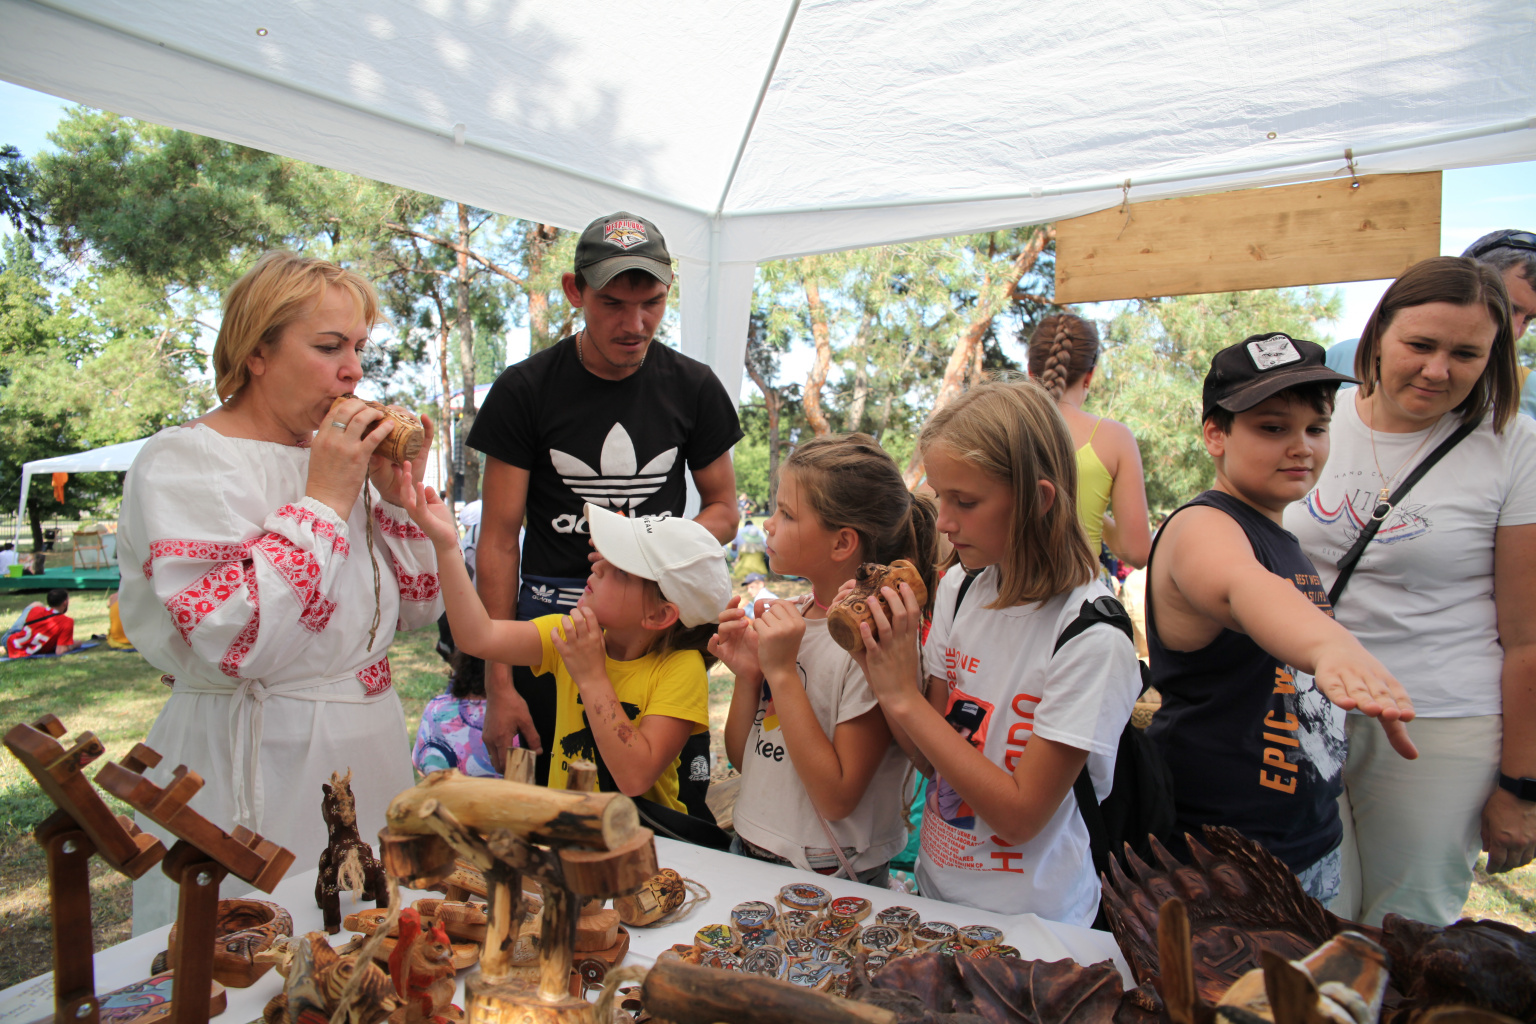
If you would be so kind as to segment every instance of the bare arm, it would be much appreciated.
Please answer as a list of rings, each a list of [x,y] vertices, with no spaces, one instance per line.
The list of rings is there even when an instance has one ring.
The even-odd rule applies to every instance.
[[[1135,438],[1123,424],[1109,420],[1107,432],[1114,447],[1114,464],[1110,504],[1114,514],[1105,518],[1104,540],[1116,557],[1136,568],[1144,568],[1150,553],[1151,541],[1143,467]]]
[[[723,544],[730,542],[736,535],[740,515],[736,500],[734,468],[729,450],[707,466],[692,472],[693,480],[700,497],[701,509],[695,520],[703,525]]]
[[[1312,675],[1320,691],[1339,707],[1378,718],[1394,748],[1407,759],[1418,755],[1402,724],[1413,717],[1412,703],[1398,681],[1342,626],[1313,604],[1290,580],[1275,575],[1257,561],[1245,533],[1231,517],[1215,509],[1198,507],[1185,510],[1166,525],[1157,576],[1172,586],[1158,591],[1160,637],[1176,649],[1196,649],[1173,641],[1163,624],[1168,618],[1193,615],[1245,634],[1273,657]]]
[[[1536,524],[1497,528],[1495,537],[1494,586],[1499,636],[1504,652],[1502,675],[1503,740],[1500,772],[1515,778],[1536,778],[1536,578],[1530,570],[1536,563]],[[1521,800],[1501,788],[1495,788],[1482,811],[1482,836],[1491,874],[1529,864],[1536,852],[1536,803]]]
[[[741,597],[733,597],[720,617],[720,628],[709,644],[709,650],[732,671],[734,678],[733,694],[724,729],[724,742],[730,763],[740,771],[744,763],[745,745],[756,719],[763,677],[758,661],[756,633],[741,607]]]
[[[664,715],[644,715],[638,725],[630,720],[620,704],[607,671],[602,629],[591,610],[578,605],[553,636],[554,645],[577,687],[598,750],[620,792],[634,798],[648,791],[667,767],[677,758],[694,727],[691,721]]]
[[[529,471],[487,456],[482,495],[481,533],[476,553],[477,568],[476,587],[489,617],[508,621],[515,618],[520,551],[517,538],[525,514]],[[542,747],[526,703],[515,691],[508,665],[488,660],[485,669],[487,703],[483,739],[494,764],[501,768],[505,763],[505,753],[515,736],[521,735],[524,746],[537,752]]]

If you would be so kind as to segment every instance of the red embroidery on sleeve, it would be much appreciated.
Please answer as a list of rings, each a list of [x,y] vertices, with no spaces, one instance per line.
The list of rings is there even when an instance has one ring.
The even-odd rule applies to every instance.
[[[427,540],[427,535],[411,521],[400,521],[387,514],[380,505],[375,505],[373,511],[375,520],[379,527],[386,535],[397,538],[409,540]]]
[[[229,599],[236,591],[246,575],[241,561],[228,561],[215,566],[192,584],[167,600],[166,606],[174,624],[189,647],[191,634],[203,620]]]
[[[257,582],[254,572],[246,573],[246,585],[252,609],[251,617],[229,646],[220,664],[221,671],[229,677],[238,678],[240,666],[251,651],[258,637],[260,617]]]
[[[356,673],[356,677],[364,686],[366,696],[373,696],[390,688],[392,681],[391,667],[387,654],[380,660]]]
[[[232,544],[201,540],[179,539],[165,539],[151,542],[149,558],[143,563],[142,572],[147,579],[153,576],[153,564],[156,559],[171,557],[220,562],[239,561],[248,557],[252,542]]]
[[[329,541],[332,551],[344,558],[350,553],[349,544],[346,538],[339,535],[335,525],[308,509],[292,504],[288,504],[279,508],[275,514],[280,518],[293,519],[301,524],[309,523],[313,534],[318,538]]]
[[[324,630],[336,607],[335,603],[325,598],[319,588],[321,569],[318,558],[298,547],[286,538],[276,534],[269,534],[255,543],[254,550],[262,555],[289,587],[302,610],[299,619],[301,627],[316,635]]]
[[[401,601],[428,602],[436,599],[440,592],[440,576],[434,572],[413,575],[403,571],[397,559],[390,553],[390,561],[397,581]]]

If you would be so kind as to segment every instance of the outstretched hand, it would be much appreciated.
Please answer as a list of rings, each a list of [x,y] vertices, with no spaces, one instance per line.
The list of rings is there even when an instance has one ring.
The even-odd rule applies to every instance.
[[[922,609],[909,584],[901,582],[898,589],[883,587],[881,591],[884,601],[872,600],[868,601],[872,622],[860,622],[863,650],[852,652],[881,705],[922,697],[918,684],[922,675],[918,639]]]
[[[436,547],[457,547],[459,542],[458,530],[451,511],[432,487],[421,484],[403,489],[400,503],[410,517],[428,536]]]
[[[1415,712],[1411,699],[1401,685],[1381,663],[1351,637],[1351,643],[1326,650],[1317,660],[1314,681],[1318,688],[1332,703],[1346,711],[1354,710],[1378,720],[1394,750],[1405,759],[1417,759],[1418,751],[1408,734],[1405,723],[1413,719]]]

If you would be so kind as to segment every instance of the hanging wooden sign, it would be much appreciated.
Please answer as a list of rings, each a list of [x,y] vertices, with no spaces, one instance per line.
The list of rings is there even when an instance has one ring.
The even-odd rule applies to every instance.
[[[1441,172],[1371,175],[1353,179],[1346,177],[1298,185],[1251,189],[1129,204],[1056,223],[1056,300],[1062,304],[1117,299],[1210,293],[1393,278],[1417,261],[1440,253]]]

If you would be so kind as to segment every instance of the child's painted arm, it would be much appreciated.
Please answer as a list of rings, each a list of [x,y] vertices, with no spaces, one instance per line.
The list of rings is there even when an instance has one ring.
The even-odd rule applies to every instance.
[[[533,623],[490,619],[464,566],[457,530],[450,512],[430,486],[404,489],[405,509],[431,540],[437,556],[440,587],[456,647],[475,657],[512,665],[539,665],[543,659],[542,641]]]
[[[577,687],[597,747],[618,789],[630,798],[645,794],[680,753],[695,725],[688,720],[664,715],[645,715],[638,726],[631,721],[620,704],[606,670],[606,655],[601,627],[591,610],[579,604],[554,632],[552,641]]]
[[[828,821],[844,819],[858,806],[892,738],[883,716],[878,708],[836,725],[830,738],[817,720],[795,662],[805,626],[798,609],[784,601],[765,608],[756,621],[759,659],[774,697],[774,706],[784,738],[785,750],[815,807]]]
[[[1160,544],[1160,558],[1167,547],[1169,577],[1182,600],[1199,615],[1246,635],[1273,657],[1312,675],[1320,691],[1337,706],[1378,718],[1394,749],[1407,759],[1418,755],[1402,724],[1415,716],[1411,700],[1395,678],[1350,632],[1319,608],[1289,580],[1272,573],[1256,560],[1245,532],[1229,516],[1215,509],[1196,508],[1186,510],[1173,520],[1174,531]]]

